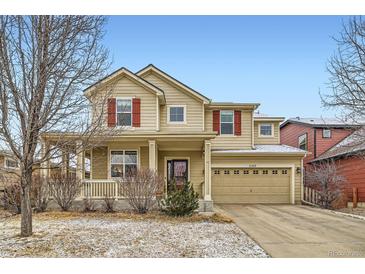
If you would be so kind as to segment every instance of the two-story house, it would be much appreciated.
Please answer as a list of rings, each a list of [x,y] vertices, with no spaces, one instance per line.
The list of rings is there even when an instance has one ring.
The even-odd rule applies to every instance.
[[[290,118],[280,125],[280,138],[281,144],[283,144],[302,149],[308,151],[308,153],[304,159],[304,166],[305,166],[312,161],[337,144],[352,133],[360,125],[352,123],[348,123],[336,118],[308,118],[297,117],[293,118]]]
[[[114,185],[114,180],[139,168],[149,168],[158,172],[164,177],[166,186],[173,182],[180,183],[184,180],[191,181],[195,190],[199,193],[204,210],[210,210],[213,203],[300,203],[302,192],[302,159],[306,152],[297,148],[280,144],[280,124],[284,119],[280,117],[272,117],[254,114],[260,104],[254,103],[237,103],[215,102],[152,65],[149,65],[134,74],[126,68],[121,68],[99,82],[85,90],[85,96],[91,98],[91,94],[102,93],[111,90],[107,103],[107,116],[104,123],[108,128],[123,127],[119,134],[105,136],[99,145],[87,153],[78,154],[78,163],[77,176],[84,181],[84,194],[95,198],[102,197],[107,190],[117,197],[122,196]],[[46,133],[42,136],[44,145],[58,138],[56,133]],[[85,179],[83,163],[89,158],[90,172],[89,178]]]

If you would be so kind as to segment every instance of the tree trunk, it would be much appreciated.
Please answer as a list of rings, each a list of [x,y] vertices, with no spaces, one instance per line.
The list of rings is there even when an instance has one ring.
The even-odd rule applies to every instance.
[[[30,196],[30,190],[32,177],[32,173],[28,171],[26,171],[26,172],[22,174],[21,183],[21,190],[22,188],[21,195],[21,236],[23,237],[27,237],[32,235],[32,212]]]

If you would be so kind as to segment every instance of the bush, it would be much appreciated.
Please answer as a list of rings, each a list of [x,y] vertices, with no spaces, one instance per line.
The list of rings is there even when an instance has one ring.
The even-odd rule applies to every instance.
[[[15,213],[20,214],[21,212],[21,190],[20,183],[18,182],[14,182],[6,184],[5,185],[3,194],[1,198],[2,198],[2,202],[4,209],[15,212]]]
[[[69,175],[65,174],[56,174],[52,176],[50,184],[50,189],[53,197],[56,202],[61,208],[64,211],[68,211],[72,205],[77,196],[80,192],[81,185],[81,181]]]
[[[115,212],[114,208],[115,198],[109,196],[105,196],[104,198],[105,206],[105,210],[106,212],[111,213]]]
[[[125,196],[126,196],[129,204],[135,211],[141,214],[147,213],[151,209],[156,205],[157,201],[157,196],[163,192],[164,181],[162,177],[158,175],[155,171],[148,169],[141,169],[136,172],[136,174],[129,176],[121,181],[121,187]]]
[[[32,185],[31,190],[31,197],[32,203],[36,212],[44,212],[47,208],[49,200],[49,185],[45,179],[38,175],[33,177]]]
[[[94,212],[96,211],[94,201],[89,198],[87,198],[83,200],[83,212]]]
[[[343,194],[346,183],[346,179],[338,173],[336,164],[332,161],[323,161],[323,162],[312,164],[310,168],[306,171],[305,175],[305,179],[306,185],[317,190],[319,197],[318,201],[318,205],[324,208],[328,209],[333,208],[332,203],[339,199]]]
[[[191,182],[185,182],[180,190],[177,188],[175,183],[172,184],[172,188],[168,193],[166,198],[161,200],[160,205],[161,211],[168,215],[175,216],[188,216],[192,215],[195,210],[198,209],[199,205],[198,193],[196,193],[190,183]]]

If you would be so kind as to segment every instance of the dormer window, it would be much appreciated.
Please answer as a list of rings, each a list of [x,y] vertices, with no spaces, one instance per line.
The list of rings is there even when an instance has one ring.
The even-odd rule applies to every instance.
[[[170,105],[172,106],[168,106],[168,123],[170,123],[181,124],[186,123],[186,106],[182,105]]]
[[[234,111],[232,110],[224,110],[220,111],[220,131],[222,135],[233,135],[234,125]]]

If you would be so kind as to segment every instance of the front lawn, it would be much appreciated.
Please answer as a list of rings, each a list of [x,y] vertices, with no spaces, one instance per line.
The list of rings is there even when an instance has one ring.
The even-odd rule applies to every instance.
[[[198,215],[192,217],[174,218],[156,213],[141,215],[126,213],[114,213],[108,214],[104,213],[50,212],[35,214],[33,223],[34,235],[28,238],[19,238],[20,215],[10,216],[3,211],[0,215],[0,257],[269,257],[266,253],[252,240],[233,223],[229,219],[217,214],[210,217]]]

